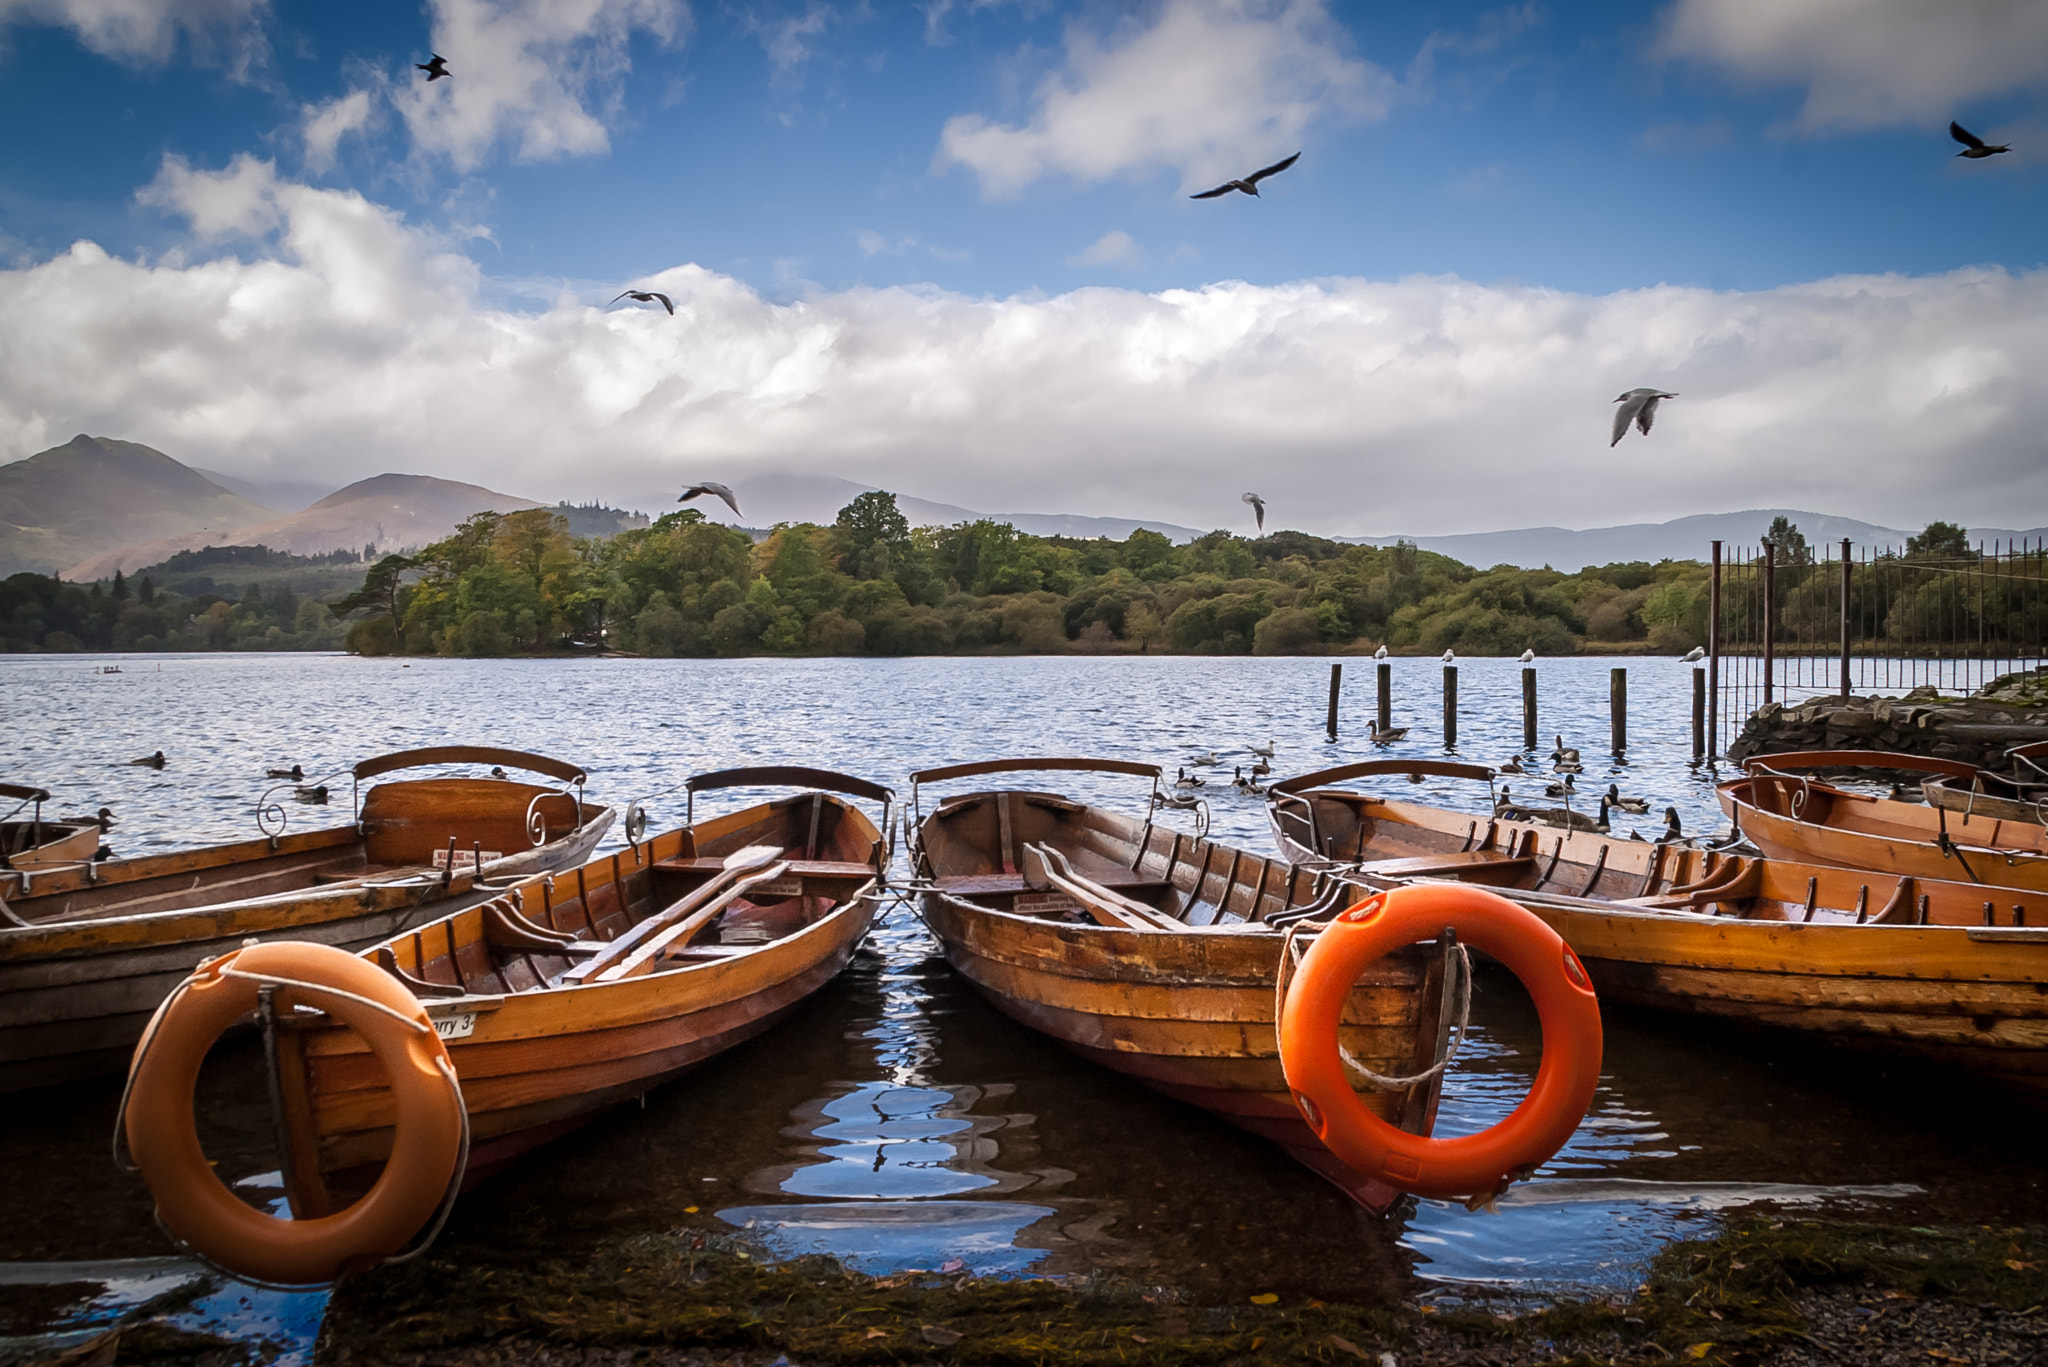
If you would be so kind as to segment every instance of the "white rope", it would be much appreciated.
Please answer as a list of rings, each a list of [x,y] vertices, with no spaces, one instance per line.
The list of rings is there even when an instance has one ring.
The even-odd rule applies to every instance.
[[[270,973],[253,973],[226,966],[217,970],[218,976],[234,978],[255,983],[261,986],[286,987],[338,997],[370,1008],[386,1015],[418,1033],[425,1034],[435,1033],[433,1026],[379,1001],[329,985],[286,978]]]
[[[1337,1047],[1340,1058],[1350,1070],[1377,1090],[1403,1090],[1440,1076],[1456,1057],[1464,1041],[1469,1023],[1472,975],[1468,948],[1461,942],[1456,944],[1459,1010],[1451,1041],[1443,1058],[1427,1070],[1408,1076],[1391,1076],[1378,1073],[1367,1067],[1338,1040]],[[1297,933],[1309,929],[1319,932],[1331,923],[1303,921],[1287,926],[1276,974],[1275,1030],[1278,1037],[1290,983],[1306,952],[1296,942]]]

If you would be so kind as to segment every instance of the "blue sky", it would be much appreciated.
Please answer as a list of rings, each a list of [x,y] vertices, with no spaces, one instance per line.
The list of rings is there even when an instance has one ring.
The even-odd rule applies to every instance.
[[[82,428],[149,441],[199,465],[276,477],[400,468],[520,484],[514,493],[635,495],[681,473],[835,472],[973,506],[1200,519],[1204,499],[1160,492],[1169,479],[1238,481],[1250,461],[1322,531],[1453,531],[1552,520],[1578,525],[1783,502],[1788,460],[1830,511],[1911,525],[1923,506],[1976,522],[2048,522],[2035,350],[2048,192],[2048,9],[1982,1],[1688,0],[1669,5],[1326,5],[1304,0],[1160,0],[1124,5],[1009,3],[685,5],[681,0],[333,5],[167,0],[154,24],[120,26],[112,0],[0,1],[0,121],[24,135],[0,142],[0,253],[22,309],[90,287],[165,290],[165,309],[228,270],[283,272],[343,316],[419,274],[457,342],[390,307],[348,344],[265,320],[265,354],[240,363],[189,338],[109,343],[93,309],[50,304],[73,358],[181,377],[120,396],[24,377],[0,382],[0,457],[19,457]],[[589,373],[505,429],[501,443],[544,433],[532,458],[474,455],[454,427],[414,441],[421,398],[393,369],[437,365],[451,390],[509,329],[534,368]],[[635,337],[587,310],[637,281],[689,296],[655,371],[626,382],[593,360],[592,325],[619,346]],[[1608,400],[1639,381],[1678,389],[1648,447],[1606,445]],[[1578,481],[1574,496],[1493,497],[1519,451]],[[1302,162],[1249,197],[1193,202],[1186,193],[1300,149]],[[311,248],[353,205],[378,219],[381,246],[348,236],[351,265]],[[1949,117],[2017,150],[1982,162],[1955,158]],[[1029,356],[965,362],[1021,327],[1044,340]],[[1577,358],[1583,430],[1547,406]],[[1203,421],[1201,396],[1268,408],[1245,423]],[[215,394],[187,373],[194,346],[230,368]],[[618,458],[568,479],[562,457],[596,442]],[[1817,367],[1803,393],[1833,393],[1843,413],[1812,412],[1786,365]],[[426,86],[411,62],[445,55],[454,78]],[[1885,416],[1905,373],[1933,386]],[[1103,368],[1138,345],[1161,348],[1118,376]],[[231,348],[217,309],[188,323]],[[368,350],[382,359],[344,376],[333,358]],[[1331,487],[1356,483],[1376,495],[1330,507]],[[1082,367],[1053,373],[1062,332]],[[1188,422],[1109,423],[1127,409]],[[110,262],[71,260],[83,238]]]

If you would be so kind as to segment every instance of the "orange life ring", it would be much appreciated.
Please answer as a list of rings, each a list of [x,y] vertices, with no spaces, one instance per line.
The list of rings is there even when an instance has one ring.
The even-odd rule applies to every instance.
[[[422,1006],[403,985],[372,964],[331,946],[300,942],[255,944],[203,964],[186,987],[167,1002],[133,1059],[125,1117],[126,1140],[168,1230],[200,1256],[232,1273],[289,1286],[326,1283],[398,1252],[433,1216],[446,1197],[460,1157],[465,1114],[462,1096],[448,1056]],[[193,1108],[194,1089],[204,1057],[219,1034],[258,1005],[259,982],[222,972],[231,967],[241,974],[319,986],[278,988],[279,1010],[298,1002],[325,1010],[361,1034],[385,1069],[395,1099],[396,1123],[390,1160],[370,1191],[343,1212],[302,1221],[276,1218],[241,1201],[213,1173],[198,1137]],[[341,993],[379,1003],[412,1022],[385,1013]]]
[[[1603,1036],[1597,1001],[1584,968],[1564,941],[1537,917],[1496,894],[1469,886],[1426,884],[1401,887],[1374,897],[1339,915],[1316,939],[1287,995],[1279,1030],[1282,1065],[1299,1110],[1325,1146],[1349,1166],[1405,1191],[1442,1198],[1489,1197],[1552,1156],[1572,1134],[1592,1102],[1601,1064]],[[1338,1024],[1351,989],[1365,967],[1401,946],[1436,937],[1446,925],[1455,929],[1461,942],[1501,960],[1525,984],[1540,1014],[1543,1042],[1540,1070],[1528,1095],[1512,1113],[1480,1134],[1447,1139],[1422,1137],[1397,1129],[1370,1111],[1354,1090],[1338,1050]]]

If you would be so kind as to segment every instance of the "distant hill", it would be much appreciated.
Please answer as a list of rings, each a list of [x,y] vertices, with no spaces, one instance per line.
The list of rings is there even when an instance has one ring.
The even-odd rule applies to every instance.
[[[170,536],[122,547],[84,560],[65,571],[63,577],[77,582],[110,578],[118,569],[128,573],[166,560],[178,552],[225,545],[262,546],[299,555],[370,548],[378,554],[421,546],[449,535],[460,522],[478,511],[510,512],[544,505],[469,484],[420,475],[384,474],[349,485],[296,514],[256,522],[226,531]]]
[[[1442,536],[1335,538],[1348,543],[1385,546],[1404,538],[1423,548],[1484,569],[1501,563],[1530,569],[1545,566],[1571,574],[1590,565],[1668,559],[1707,560],[1716,538],[1729,548],[1755,547],[1775,517],[1784,516],[1798,528],[1817,555],[1847,537],[1857,551],[1900,547],[1920,529],[1895,529],[1805,510],[1762,509],[1728,513],[1696,515],[1656,524],[1642,523],[1578,530],[1544,527]],[[1981,541],[2048,536],[2048,529],[1972,528],[1970,538]]]
[[[184,533],[218,540],[232,529],[276,517],[276,511],[218,485],[169,456],[141,444],[80,434],[65,444],[0,467],[0,577],[23,571],[47,573],[129,544]]]

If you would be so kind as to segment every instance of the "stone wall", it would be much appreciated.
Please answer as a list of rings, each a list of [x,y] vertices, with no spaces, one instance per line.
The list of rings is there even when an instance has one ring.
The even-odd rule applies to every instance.
[[[1772,701],[1753,712],[1727,756],[1738,763],[1754,755],[1814,749],[1891,751],[1948,759],[1996,769],[2005,769],[2005,752],[2015,746],[2048,739],[2048,668],[2002,677],[1968,698],[1946,698],[1931,688],[1916,689],[1900,697],[1816,697],[1791,706]]]

